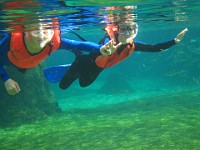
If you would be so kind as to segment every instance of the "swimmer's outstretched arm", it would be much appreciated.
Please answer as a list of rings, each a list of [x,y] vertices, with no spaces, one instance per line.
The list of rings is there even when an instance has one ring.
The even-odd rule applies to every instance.
[[[61,40],[61,44],[59,48],[60,49],[65,49],[75,53],[76,52],[80,51],[84,52],[82,51],[89,52],[99,52],[103,54],[101,55],[110,55],[116,51],[117,49],[121,44],[120,42],[119,44],[115,46],[112,40],[111,40],[107,43],[104,45],[99,45],[99,44],[87,41],[77,41],[69,39],[62,37]]]
[[[174,39],[166,42],[154,44],[147,44],[142,42],[136,41],[134,41],[135,47],[135,51],[150,52],[159,52],[167,49],[174,45],[179,43],[181,41],[188,30],[186,27],[185,29],[180,32]]]

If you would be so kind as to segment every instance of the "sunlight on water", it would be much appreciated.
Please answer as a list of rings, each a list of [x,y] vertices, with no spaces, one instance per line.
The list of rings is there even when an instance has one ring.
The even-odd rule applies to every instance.
[[[134,7],[134,9],[129,9],[129,13],[132,13],[132,17],[138,17],[133,20],[139,22],[154,22],[161,23],[159,22],[180,21],[188,21],[188,17],[192,17],[190,11],[196,12],[195,8],[199,3],[197,2],[187,3],[187,1],[176,0],[171,2],[159,1],[159,3],[152,3],[152,0],[148,1],[135,1],[131,2],[115,1],[98,1],[94,3],[92,0],[88,1],[48,1],[48,4],[46,0],[39,1],[30,0],[21,2],[13,1],[6,1],[0,3],[1,12],[0,19],[1,24],[0,26],[0,30],[12,31],[13,30],[18,30],[22,28],[21,26],[33,24],[37,24],[39,19],[58,18],[60,21],[60,26],[64,28],[78,28],[78,27],[91,24],[92,25],[100,23],[105,19],[104,16],[110,13],[121,13],[120,10],[113,10],[106,9],[106,5],[110,6],[114,6],[121,5],[126,6],[126,5]],[[193,3],[192,7],[189,6]],[[93,7],[87,7],[91,5]],[[84,4],[84,7],[81,5]]]

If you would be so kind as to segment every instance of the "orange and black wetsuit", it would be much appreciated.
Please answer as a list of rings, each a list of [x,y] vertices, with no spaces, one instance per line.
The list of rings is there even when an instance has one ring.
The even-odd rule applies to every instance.
[[[97,58],[102,54],[98,53],[90,53],[89,55],[83,54],[85,55],[77,55],[75,60],[65,74],[61,81],[59,85],[61,89],[65,89],[69,87],[76,79],[79,79],[79,83],[81,87],[85,87],[88,86],[93,83],[100,73],[106,68],[110,67],[111,66],[106,67],[102,67],[98,66],[96,62]],[[146,44],[141,42],[135,41],[134,42],[134,51],[151,52],[158,52],[166,49],[176,44],[174,40],[171,40],[163,43],[153,44]],[[122,53],[124,50],[129,44],[124,44],[126,45],[122,45],[116,52],[118,54]],[[107,34],[106,36],[102,41],[101,39],[102,43],[103,44],[107,43],[110,39],[110,38]],[[109,57],[111,56],[106,56]]]

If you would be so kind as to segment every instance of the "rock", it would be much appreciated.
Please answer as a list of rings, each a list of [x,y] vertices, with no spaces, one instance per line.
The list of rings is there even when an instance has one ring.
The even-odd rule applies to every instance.
[[[58,112],[60,112],[60,110],[58,106],[58,103],[55,98],[52,91],[51,90],[48,83],[44,78],[41,66],[35,67],[37,68],[27,70],[23,73],[19,71],[12,67],[7,67],[5,68],[8,73],[12,79],[16,81],[19,85],[21,90],[20,93],[19,93],[14,96],[9,95],[6,91],[3,83],[0,84],[0,126],[13,125],[18,125],[23,123],[27,123],[41,119],[47,118],[48,116]]]

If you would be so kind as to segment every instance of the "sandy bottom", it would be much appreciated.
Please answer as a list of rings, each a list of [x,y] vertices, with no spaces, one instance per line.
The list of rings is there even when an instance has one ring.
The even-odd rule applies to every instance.
[[[176,149],[187,150],[191,149],[195,150],[199,149],[200,145],[200,91],[199,87],[190,88],[174,89],[164,89],[159,91],[155,90],[155,92],[151,91],[145,93],[135,92],[127,92],[116,94],[88,93],[84,95],[60,100],[60,105],[65,112],[61,114],[50,117],[42,121],[38,121],[34,123],[17,127],[5,128],[0,129],[0,149],[24,149],[28,150],[33,149],[42,150],[46,149],[73,150],[104,150],[118,149],[121,150],[147,150]]]

